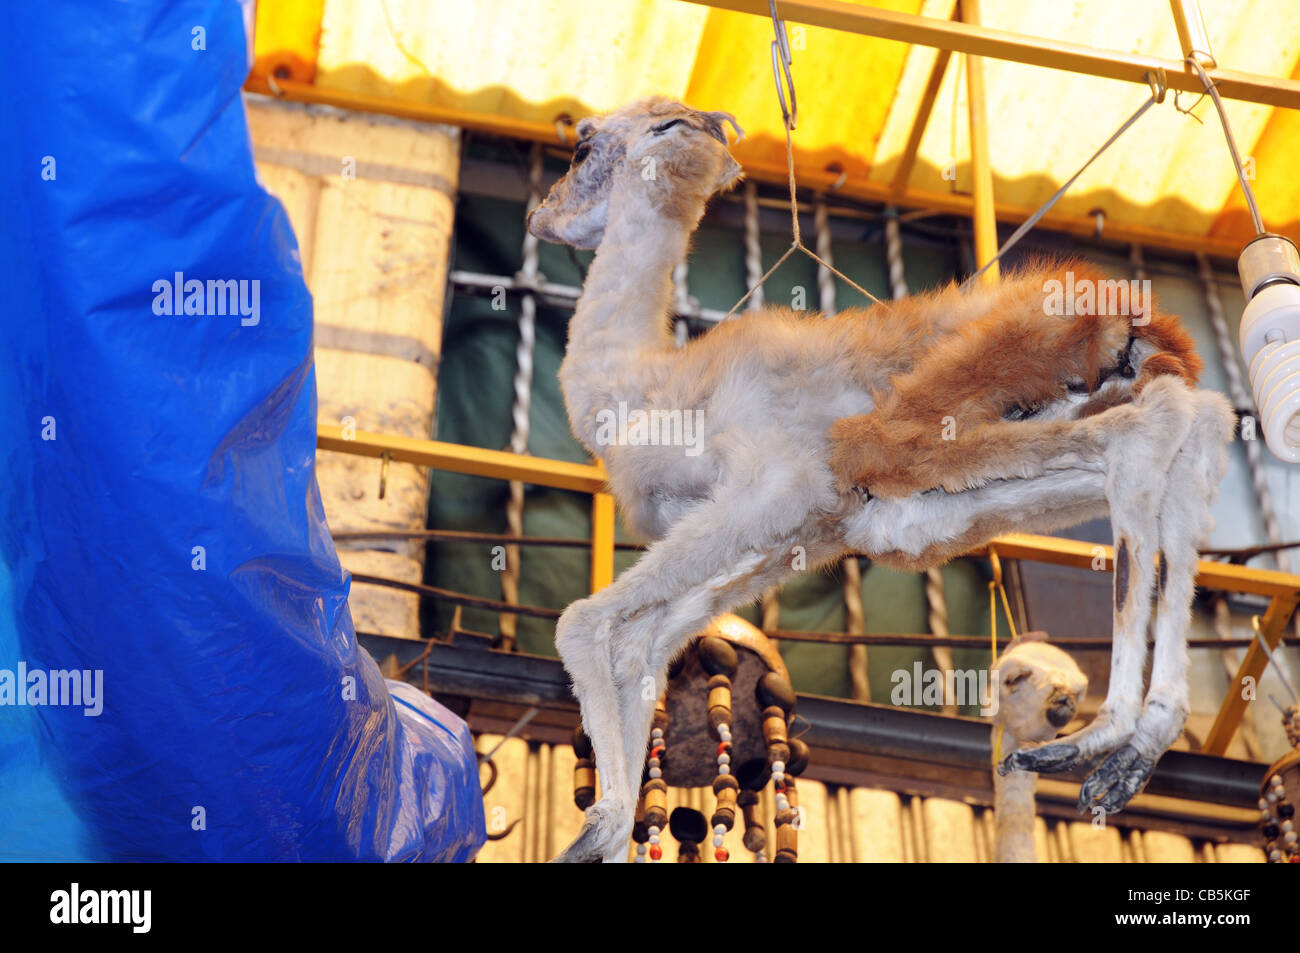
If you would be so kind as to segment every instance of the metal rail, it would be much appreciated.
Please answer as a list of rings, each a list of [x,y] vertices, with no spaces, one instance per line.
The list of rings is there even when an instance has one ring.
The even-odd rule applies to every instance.
[[[812,725],[803,737],[814,749],[845,753],[876,762],[895,760],[972,772],[988,779],[991,756],[989,722],[971,718],[943,716],[900,707],[799,694],[797,712]],[[577,706],[569,687],[569,679],[558,659],[489,650],[476,645],[416,642],[412,640],[362,634],[359,642],[377,659],[393,655],[401,665],[410,665],[405,677],[422,685],[427,674],[429,689],[437,693],[572,712],[576,724]],[[1163,755],[1145,792],[1132,802],[1133,811],[1144,812],[1143,801],[1152,796],[1164,796],[1249,811],[1253,822],[1265,765],[1174,750]],[[1074,780],[1083,775],[1060,775]]]
[[[318,448],[397,461],[456,472],[586,492],[593,494],[593,518],[591,588],[593,592],[613,582],[615,513],[613,497],[607,492],[606,474],[601,464],[580,464],[422,439],[360,431],[345,433],[339,426],[318,426]],[[1198,566],[1197,585],[1207,588],[1265,596],[1271,599],[1260,630],[1270,649],[1278,647],[1287,623],[1300,601],[1300,575],[1201,560]],[[1114,547],[1067,539],[1026,534],[1008,534],[971,553],[976,556],[995,548],[1001,558],[1032,560],[1098,571],[1114,571]],[[1223,754],[1235,733],[1247,703],[1242,688],[1257,683],[1267,664],[1267,657],[1257,645],[1248,649],[1236,679],[1231,685],[1204,747],[1208,753]]]
[[[833,0],[781,0],[779,8],[782,19],[809,25],[1030,65],[1147,85],[1147,72],[1164,71],[1170,89],[1196,93],[1204,91],[1199,77],[1178,60],[1128,53],[974,25]],[[1300,81],[1215,68],[1213,74],[1222,97],[1278,107],[1300,109]],[[686,0],[711,7],[769,17],[767,0]]]

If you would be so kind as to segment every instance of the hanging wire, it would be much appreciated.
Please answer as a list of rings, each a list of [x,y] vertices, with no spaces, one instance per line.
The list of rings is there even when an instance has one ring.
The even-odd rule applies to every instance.
[[[1206,71],[1194,56],[1188,56],[1185,60],[1197,73],[1216,108],[1243,194],[1257,235],[1265,234],[1265,230],[1256,200],[1245,173],[1223,103],[1217,88],[1217,81],[1212,81]]]
[[[1259,616],[1252,616],[1252,625],[1256,639],[1268,659],[1273,665],[1278,674],[1281,681],[1291,696],[1294,703],[1300,704],[1300,698],[1291,683],[1286,672],[1282,667],[1265,640],[1261,629]]]
[[[1011,235],[992,258],[964,281],[960,288],[963,292],[986,271],[997,262],[1028,233],[1091,165],[1100,156],[1154,105],[1163,100],[1166,88],[1163,77],[1148,72],[1148,81],[1152,88],[1152,94],[1092,155],[1078,170]]]

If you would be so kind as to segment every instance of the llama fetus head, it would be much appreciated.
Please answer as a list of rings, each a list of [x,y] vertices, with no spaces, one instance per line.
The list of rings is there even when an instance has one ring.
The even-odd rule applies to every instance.
[[[641,100],[606,115],[585,119],[577,125],[578,141],[569,171],[554,185],[544,201],[528,217],[528,230],[536,237],[581,248],[595,248],[600,244],[611,214],[611,196],[616,196],[613,215],[656,215],[692,228],[703,213],[704,204],[712,194],[737,182],[742,170],[728,152],[724,122],[742,132],[728,113],[699,111],[665,98]]]
[[[1055,737],[1074,716],[1087,690],[1087,678],[1068,654],[1045,641],[1041,633],[1027,633],[1010,645],[994,667],[999,676],[998,708],[995,719],[1019,743],[1048,741]]]

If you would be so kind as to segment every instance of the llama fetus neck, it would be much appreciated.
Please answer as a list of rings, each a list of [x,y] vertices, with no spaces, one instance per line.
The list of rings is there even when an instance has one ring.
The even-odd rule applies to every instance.
[[[1036,817],[1035,792],[1038,775],[1032,772],[1013,772],[1002,777],[995,769],[992,773],[994,782],[995,860],[999,863],[1033,863],[1038,861],[1034,833]],[[1021,744],[1011,731],[1007,730],[1002,734],[1002,751],[1003,757],[1020,748]],[[998,729],[995,725],[993,731],[996,744]]]
[[[611,191],[606,229],[588,273],[569,328],[568,343],[559,376],[566,405],[575,433],[591,453],[601,455],[594,443],[597,413],[625,401],[632,407],[642,401],[647,388],[665,372],[674,347],[669,321],[673,269],[685,254],[690,237],[703,213],[703,201],[683,219],[667,216],[636,173],[628,173]]]

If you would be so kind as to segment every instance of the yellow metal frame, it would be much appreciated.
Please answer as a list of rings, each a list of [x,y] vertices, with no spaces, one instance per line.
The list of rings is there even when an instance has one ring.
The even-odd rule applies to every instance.
[[[783,20],[974,55],[1146,85],[1146,73],[1164,71],[1169,89],[1200,94],[1203,88],[1198,76],[1178,60],[1094,48],[1089,46],[982,27],[976,22],[959,22],[833,0],[779,0],[779,12]],[[1224,98],[1300,110],[1300,82],[1216,68],[1213,75]],[[711,7],[769,17],[768,0],[686,0]]]
[[[612,583],[614,576],[615,500],[608,491],[606,473],[602,463],[582,464],[444,442],[362,431],[346,431],[338,426],[318,425],[318,449],[407,463],[445,471],[584,492],[592,495],[592,539],[590,589],[594,592]]]
[[[1019,224],[1031,215],[1034,208],[995,202],[991,194],[983,197],[908,187],[906,182],[949,56],[955,52],[1128,81],[1147,86],[1147,72],[1163,71],[1169,89],[1202,92],[1199,78],[1178,61],[1106,50],[986,28],[973,23],[896,12],[830,0],[780,0],[780,11],[785,20],[937,48],[941,52],[913,125],[898,174],[889,182],[851,179],[841,182],[836,171],[806,169],[797,171],[798,185],[820,191],[831,189],[844,198],[985,218],[985,201],[992,206],[994,219]],[[553,125],[318,87],[313,82],[323,0],[297,0],[293,3],[259,5],[258,46],[269,51],[259,55],[244,89],[295,101],[375,113],[569,147],[574,130]],[[1119,242],[1234,259],[1240,254],[1240,240],[1186,233],[1128,223],[1106,222],[1107,237]],[[1215,69],[1213,74],[1223,97],[1300,110],[1300,81]],[[1040,221],[1041,228],[1083,237],[1096,235],[1095,218],[1049,211]],[[785,185],[788,173],[784,163],[745,162],[745,174],[757,181]],[[719,8],[768,17],[767,0],[686,0]],[[982,164],[973,158],[972,165],[978,183]],[[285,8],[295,13],[281,22]]]

